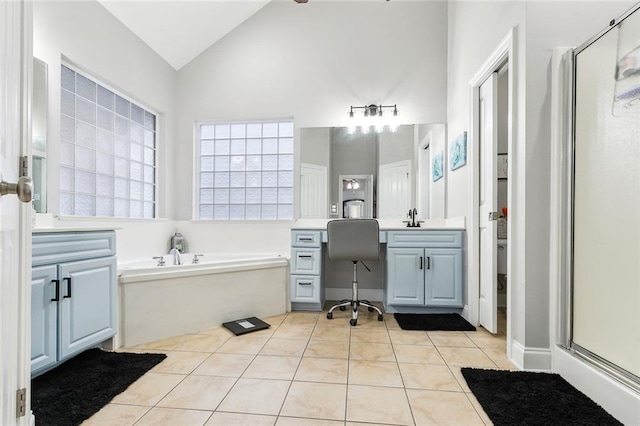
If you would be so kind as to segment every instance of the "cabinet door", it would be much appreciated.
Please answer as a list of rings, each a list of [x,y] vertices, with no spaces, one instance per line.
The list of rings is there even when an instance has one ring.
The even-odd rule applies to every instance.
[[[462,271],[462,249],[425,249],[425,257],[426,263],[425,276],[426,306],[453,307],[463,307],[463,297],[462,292],[463,288]]]
[[[387,248],[387,303],[393,305],[423,306],[425,301],[424,284],[424,249],[402,248]]]
[[[53,265],[37,267],[32,269],[31,295],[31,369],[32,373],[39,371],[57,362],[57,312],[56,289],[57,267]]]
[[[65,359],[114,335],[116,331],[115,305],[116,301],[116,256],[66,263],[59,265],[58,275],[61,281],[59,309],[59,340],[60,360]]]

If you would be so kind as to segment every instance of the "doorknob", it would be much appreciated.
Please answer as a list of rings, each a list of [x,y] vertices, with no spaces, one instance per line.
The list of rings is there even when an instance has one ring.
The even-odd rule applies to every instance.
[[[22,176],[24,177],[20,177],[17,183],[8,183],[4,181],[0,181],[0,196],[11,194],[16,194],[21,201],[27,203],[32,200],[33,182],[31,178],[27,176]]]

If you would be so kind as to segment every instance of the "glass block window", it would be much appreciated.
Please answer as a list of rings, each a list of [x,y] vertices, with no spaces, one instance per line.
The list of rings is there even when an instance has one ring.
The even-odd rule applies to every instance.
[[[151,218],[155,217],[156,115],[88,77],[62,64],[61,73],[61,130],[60,153],[60,214],[80,216]]]
[[[197,174],[196,215],[198,219],[231,220],[289,220],[293,218],[293,121],[288,121],[224,124],[198,124],[197,129]]]

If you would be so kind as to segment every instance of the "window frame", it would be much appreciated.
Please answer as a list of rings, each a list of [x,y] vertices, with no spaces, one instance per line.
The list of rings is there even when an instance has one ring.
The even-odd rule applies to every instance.
[[[295,219],[295,161],[296,157],[295,152],[295,123],[293,117],[286,117],[282,118],[258,119],[236,120],[204,120],[194,122],[194,140],[193,173],[192,177],[193,183],[192,221],[215,221],[224,222],[251,221],[261,223],[272,221],[275,222],[281,222],[290,221]],[[241,124],[245,125],[254,124],[269,124],[272,123],[290,123],[292,127],[292,132],[290,137],[292,140],[292,159],[293,163],[291,171],[292,172],[291,189],[292,193],[290,217],[284,218],[265,218],[238,219],[230,217],[226,219],[206,218],[201,218],[200,214],[201,188],[201,159],[202,155],[201,148],[202,142],[201,128],[208,125],[212,126],[225,125],[231,126]],[[266,154],[260,153],[261,158]],[[264,205],[261,201],[260,206]],[[264,136],[259,139],[263,140]],[[281,139],[278,135],[277,139]],[[230,136],[229,140],[233,140]],[[244,188],[248,188],[245,184]],[[261,184],[260,188],[264,188]]]

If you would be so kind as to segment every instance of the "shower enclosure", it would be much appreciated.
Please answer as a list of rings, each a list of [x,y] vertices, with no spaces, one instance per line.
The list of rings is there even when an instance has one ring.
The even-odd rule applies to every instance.
[[[563,345],[636,390],[640,390],[640,11],[637,6],[613,25],[573,52],[572,142],[567,153],[571,161],[570,189],[571,199],[567,216],[570,232],[567,236],[567,247],[570,254],[566,261],[568,273],[564,296],[566,309]]]

